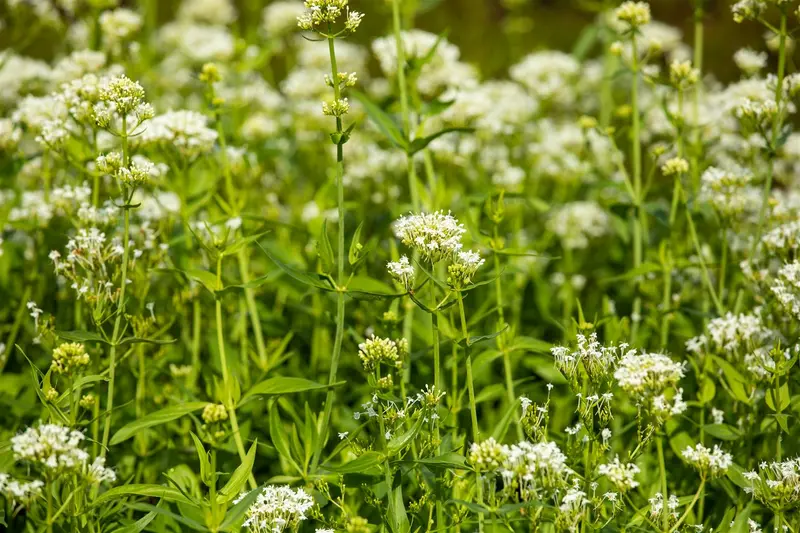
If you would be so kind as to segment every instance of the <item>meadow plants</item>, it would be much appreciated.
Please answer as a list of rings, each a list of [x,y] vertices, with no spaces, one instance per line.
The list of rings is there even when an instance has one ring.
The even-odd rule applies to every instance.
[[[292,532],[404,533],[459,531],[800,532],[800,382],[793,368],[800,355],[800,134],[793,131],[800,81],[793,58],[800,11],[796,0],[740,0],[716,13],[766,32],[762,49],[742,48],[730,59],[741,75],[726,84],[705,68],[705,25],[711,1],[679,0],[695,15],[688,34],[655,20],[646,1],[578,2],[595,14],[571,51],[529,50],[496,79],[485,78],[449,38],[413,27],[430,3],[401,0],[368,3],[357,0],[181,0],[168,11],[153,0],[4,0],[2,24],[9,47],[0,54],[0,492],[0,524],[6,531],[59,533]],[[527,1],[503,2],[508,32]]]

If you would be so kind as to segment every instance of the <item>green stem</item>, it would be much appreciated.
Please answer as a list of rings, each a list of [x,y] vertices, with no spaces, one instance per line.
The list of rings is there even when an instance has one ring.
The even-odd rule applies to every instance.
[[[781,131],[782,121],[781,103],[783,95],[783,87],[786,65],[787,13],[782,9],[779,36],[779,60],[775,96],[776,106],[778,111],[773,125],[771,142],[769,147],[767,175],[762,194],[762,201],[755,238],[751,246],[750,255],[752,257],[761,239],[765,224],[774,172],[774,153],[777,148],[777,142]]]
[[[231,386],[224,340],[221,298],[217,297],[215,302],[216,318],[217,339],[221,370],[223,375],[224,399],[231,423],[232,431],[238,453],[242,462],[246,459],[246,453],[241,436],[237,418],[236,411],[231,392]],[[221,276],[223,255],[220,255],[217,259],[217,290],[222,290],[223,286]],[[252,472],[248,479],[251,489],[255,489],[257,485]]]
[[[9,358],[9,355],[16,341],[16,338],[20,329],[25,316],[27,302],[29,301],[32,290],[30,285],[26,286],[18,307],[13,324],[10,331],[5,344],[7,350],[0,357],[0,374],[2,373]]]
[[[341,354],[344,332],[345,308],[345,282],[344,269],[345,247],[345,217],[343,177],[344,173],[343,154],[343,144],[337,143],[337,152],[336,174],[337,184],[338,224],[337,273],[337,295],[336,332],[328,382],[330,386],[336,381],[339,361]],[[327,391],[321,427],[325,435],[319,439],[312,461],[312,472],[318,466],[323,446],[327,438],[335,393],[331,387]],[[335,49],[335,37],[328,37],[328,42],[335,101],[340,100],[340,88]],[[343,130],[341,117],[336,117],[336,128],[337,134],[341,135]]]
[[[667,531],[669,526],[669,512],[667,511],[668,495],[665,461],[663,447],[663,437],[659,434],[656,438],[656,442],[659,465],[660,476],[662,497],[663,497],[662,520],[662,525],[663,531]]]
[[[410,139],[411,131],[411,123],[409,107],[409,99],[405,69],[406,65],[405,52],[402,35],[402,26],[400,10],[400,0],[392,0],[392,7],[393,29],[397,54],[397,79],[400,96],[401,114],[404,132],[406,137]],[[420,208],[420,202],[415,168],[412,155],[408,155],[407,158],[409,190],[413,209],[418,212]]]
[[[700,497],[702,491],[704,490],[706,481],[705,477],[702,477],[700,485],[692,500],[676,523],[669,529],[669,533],[674,533],[683,523],[686,519],[696,503]]]
[[[470,342],[463,298],[461,291],[457,292],[459,311],[465,352],[467,381],[469,399],[472,430],[472,438],[473,442],[479,442],[480,436],[475,399]],[[476,497],[478,504],[483,504],[483,498],[482,493],[483,491],[481,474],[476,467]],[[483,532],[484,524],[483,514],[479,515],[479,531]]]
[[[498,317],[497,330],[500,331],[506,327],[505,312],[504,307],[505,303],[500,274],[500,258],[497,252],[501,247],[498,228],[496,223],[493,228],[493,242],[495,249],[493,255],[494,262],[495,290]],[[497,345],[503,356],[504,375],[506,386],[506,395],[509,409],[516,403],[516,396],[514,384],[511,358],[507,343],[506,333],[502,332],[497,339]],[[523,440],[524,435],[520,421],[519,416],[514,416],[516,431],[518,440]]]
[[[635,32],[631,34],[632,53],[632,75],[631,90],[632,124],[631,138],[632,148],[633,186],[635,210],[633,220],[633,266],[634,270],[638,269],[642,262],[642,226],[641,222],[642,186],[642,174],[640,124],[639,91],[639,63],[637,42]],[[641,308],[642,304],[639,292],[640,281],[636,279],[634,286],[635,294],[632,311],[631,339],[635,344],[641,317]]]

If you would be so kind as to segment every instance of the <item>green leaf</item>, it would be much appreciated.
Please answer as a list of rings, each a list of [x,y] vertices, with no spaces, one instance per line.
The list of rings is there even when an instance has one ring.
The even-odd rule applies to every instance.
[[[346,381],[337,382],[332,385],[322,384],[302,378],[294,377],[274,377],[263,381],[255,385],[243,395],[243,399],[253,396],[260,395],[264,396],[297,393],[330,388],[344,385]]]
[[[219,492],[217,496],[217,501],[226,504],[234,499],[238,496],[251,474],[255,458],[257,445],[257,439],[251,446],[243,462],[235,470],[226,484]]]
[[[275,448],[281,457],[288,461],[299,474],[303,474],[302,470],[292,456],[287,438],[279,416],[277,404],[274,404],[270,409],[269,418],[270,437]]]
[[[378,452],[372,451],[368,451],[352,461],[343,465],[333,466],[325,464],[321,467],[334,473],[347,474],[358,474],[370,476],[376,476],[381,474],[381,470],[380,466],[384,460],[384,456]]]
[[[409,145],[402,130],[395,123],[391,116],[374,103],[364,94],[358,91],[351,91],[350,93],[354,98],[360,102],[369,118],[386,138],[395,146],[404,150],[408,151]]]
[[[200,269],[186,269],[188,270],[180,270],[188,279],[193,280],[199,283],[213,295],[216,291],[217,287],[217,279],[216,274],[212,273],[212,272]]]
[[[210,487],[212,482],[211,473],[211,467],[207,451],[205,449],[203,444],[194,432],[190,432],[191,437],[195,445],[200,464],[200,474],[201,480],[205,485]]]
[[[462,455],[455,452],[448,452],[439,456],[428,458],[413,460],[412,463],[425,465],[434,468],[469,470],[472,468],[466,464],[465,459]]]
[[[748,405],[751,403],[750,397],[745,387],[748,382],[728,361],[716,356],[712,356],[715,363],[721,368],[726,379],[726,381],[734,398]]]
[[[181,514],[175,513],[167,509],[163,509],[146,503],[138,503],[126,506],[139,511],[147,511],[154,512],[161,515],[170,517],[172,519],[196,531],[206,532],[211,531],[205,526],[196,520],[182,515],[189,511],[188,507],[201,513],[203,512],[195,505],[191,504],[185,504]]]
[[[402,493],[402,487],[398,486],[389,494],[388,511],[389,524],[393,533],[410,533],[410,525],[405,508]]]
[[[708,424],[704,426],[704,431],[713,437],[721,440],[734,441],[742,438],[742,433],[735,427],[725,424]]]
[[[770,409],[774,411],[783,411],[789,406],[790,400],[789,389],[787,383],[783,383],[778,391],[773,388],[767,389],[765,397],[765,402]]]
[[[151,511],[143,517],[134,523],[114,530],[113,533],[141,533],[152,521],[157,515],[156,511]]]
[[[147,428],[159,425],[178,419],[185,415],[203,408],[209,403],[207,402],[189,402],[187,403],[173,406],[154,412],[124,426],[114,434],[110,441],[111,446],[116,445],[130,438],[140,431]]]
[[[259,240],[271,231],[266,231],[260,233],[239,239],[227,246],[223,251],[223,255],[232,255],[238,252],[243,249],[248,245]]]
[[[264,247],[258,243],[259,247],[270,260],[275,263],[278,268],[300,283],[325,290],[332,290],[333,288],[329,282],[325,281],[317,274],[305,272],[284,263]]]
[[[327,220],[325,220],[322,225],[320,235],[317,241],[317,252],[321,263],[322,271],[328,273],[332,272],[335,266],[335,258],[332,246],[330,242],[327,230]]]
[[[56,331],[55,334],[60,338],[70,342],[77,342],[82,343],[93,342],[97,342],[109,345],[111,344],[110,342],[98,334],[81,330],[74,331]]]
[[[402,451],[420,431],[425,420],[425,417],[420,416],[414,424],[408,430],[401,434],[393,437],[387,444],[387,452],[390,457],[395,455]]]
[[[731,464],[726,472],[726,475],[734,484],[743,489],[750,488],[752,487],[752,483],[748,482],[743,475],[743,471],[742,467],[735,463]]]
[[[424,149],[433,141],[439,137],[448,133],[458,132],[463,133],[470,133],[475,131],[474,128],[454,127],[446,128],[428,136],[419,138],[413,140],[407,151],[410,156]]]
[[[144,343],[158,345],[166,345],[175,343],[178,339],[152,339],[136,337],[127,337],[119,340],[118,346],[122,346],[128,344]]]
[[[131,496],[138,496],[150,498],[160,498],[166,501],[192,504],[194,503],[181,493],[178,489],[164,485],[146,484],[129,484],[113,488],[98,496],[93,505],[97,507],[124,497]]]
[[[243,519],[245,513],[255,501],[261,492],[261,488],[257,488],[250,491],[237,503],[229,509],[220,527],[224,532],[238,522]]]
[[[350,265],[353,266],[357,264],[361,259],[360,255],[362,247],[360,242],[361,234],[363,228],[364,222],[362,221],[358,226],[353,235],[350,245],[348,253],[348,260]]]
[[[404,296],[408,293],[398,293],[389,285],[379,280],[366,276],[354,276],[347,285],[347,294],[355,298],[362,299],[392,299]]]

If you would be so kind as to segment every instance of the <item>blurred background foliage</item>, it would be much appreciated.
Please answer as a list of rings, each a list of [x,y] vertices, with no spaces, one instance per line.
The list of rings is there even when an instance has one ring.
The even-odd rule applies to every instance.
[[[619,0],[407,0],[404,5],[407,21],[406,27],[414,27],[437,33],[445,33],[450,41],[459,46],[465,60],[478,66],[485,78],[502,77],[509,67],[530,52],[539,49],[553,49],[571,51],[584,36],[584,43],[590,42],[587,34],[598,11],[605,6],[618,4]],[[721,82],[739,78],[739,71],[730,58],[741,47],[751,47],[757,50],[766,50],[763,31],[756,24],[735,24],[730,13],[731,0],[704,0],[705,54],[704,71],[713,73]],[[391,22],[390,3],[385,0],[351,0],[351,6],[367,15],[356,40],[366,45],[376,37],[390,33]],[[655,19],[680,29],[687,44],[693,39],[694,8],[696,0],[649,0]],[[239,16],[237,24],[243,33],[256,31],[262,20],[261,11],[270,2],[263,0],[236,0]],[[122,5],[142,4],[161,22],[171,19],[177,10],[181,0],[123,0]],[[50,28],[28,45],[23,52],[29,55],[46,57],[54,52],[63,36]],[[3,22],[0,33],[0,48],[6,48],[12,35],[19,29],[9,27],[20,22],[7,20],[3,11],[4,2],[0,2],[0,18]],[[598,54],[598,46],[589,47],[589,53]]]

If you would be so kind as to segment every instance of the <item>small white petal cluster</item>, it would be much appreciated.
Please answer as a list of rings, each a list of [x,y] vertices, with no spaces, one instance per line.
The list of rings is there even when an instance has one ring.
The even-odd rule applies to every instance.
[[[391,339],[378,337],[373,335],[358,345],[359,355],[365,370],[374,370],[378,364],[383,363],[398,368],[402,367],[403,358],[407,353],[407,341],[402,340],[396,341]]]
[[[679,500],[675,494],[670,494],[666,507],[664,504],[664,495],[660,492],[649,499],[651,517],[659,519],[662,515],[662,513],[668,513],[670,519],[674,520],[678,518],[678,514]]]
[[[570,249],[583,249],[589,246],[590,240],[601,237],[609,232],[611,218],[597,203],[590,201],[577,201],[565,205],[558,208],[552,213],[547,222],[547,229],[560,238],[564,247]]]
[[[275,2],[271,2],[262,12],[262,25],[268,37],[273,38],[281,37],[295,30],[297,23],[298,17],[302,16],[305,11],[305,6],[303,2],[299,0],[280,0]]]
[[[557,529],[561,531],[568,531],[571,533],[578,533],[586,511],[590,503],[585,492],[576,487],[570,487],[564,495],[557,509],[556,522]]]
[[[41,497],[44,484],[41,480],[35,480],[27,482],[18,480],[11,478],[8,474],[0,473],[0,495],[13,502],[24,506],[28,506],[36,499]]]
[[[458,252],[454,258],[452,264],[448,266],[448,274],[447,283],[451,286],[457,289],[462,288],[472,283],[472,280],[478,269],[486,262],[476,251],[471,251]]]
[[[573,55],[558,51],[543,51],[531,53],[509,69],[510,78],[526,87],[532,96],[537,100],[564,106],[572,104],[576,97],[575,85],[581,70],[579,62]]]
[[[100,16],[99,22],[105,41],[104,43],[106,47],[114,47],[128,40],[141,29],[142,23],[142,17],[134,11],[124,8],[104,11]]]
[[[423,259],[433,264],[443,259],[452,257],[462,250],[461,238],[467,230],[448,212],[438,211],[434,213],[411,214],[403,217],[396,221],[394,227],[395,235],[406,245],[418,251]]]
[[[406,61],[419,60],[426,57],[433,51],[432,57],[421,67],[416,79],[417,88],[424,96],[434,96],[445,93],[448,97],[454,95],[457,90],[476,86],[478,76],[474,67],[459,60],[460,56],[459,48],[439,35],[416,29],[402,32],[403,49]],[[382,72],[388,77],[396,75],[398,62],[397,57],[397,42],[393,34],[374,40],[371,47],[378,60]]]
[[[735,315],[729,312],[723,317],[714,318],[708,322],[706,334],[690,339],[687,343],[687,350],[695,352],[701,352],[705,349],[719,350],[729,352],[745,349],[753,345],[759,345],[769,339],[774,333],[764,326],[761,316],[757,313]]]
[[[635,475],[641,471],[635,463],[623,463],[619,460],[619,456],[615,456],[614,460],[608,463],[599,465],[598,470],[599,474],[607,477],[612,484],[616,487],[619,492],[623,493],[638,486],[639,482],[634,479]]]
[[[752,485],[744,490],[761,502],[772,509],[785,509],[800,504],[800,456],[793,459],[788,459],[781,462],[775,461],[770,463],[764,462],[760,463],[757,471],[750,471],[743,474],[745,479]]]
[[[800,262],[796,261],[785,265],[778,271],[778,277],[771,286],[770,290],[780,303],[796,317],[800,317]]]
[[[112,482],[117,478],[112,469],[105,468],[104,458],[97,458],[94,462],[90,462],[89,454],[79,447],[85,438],[83,433],[58,424],[43,424],[37,427],[31,427],[11,439],[12,449],[15,459],[31,464],[42,470],[50,476],[69,472],[73,472],[83,476],[91,483]]]
[[[144,145],[159,145],[177,150],[183,157],[192,158],[208,153],[212,150],[217,139],[217,132],[207,126],[207,117],[195,111],[180,110],[178,111],[171,111],[157,116],[150,121],[146,130],[133,142],[138,142]]]
[[[387,263],[387,269],[389,273],[396,282],[403,286],[406,291],[410,291],[412,289],[415,276],[415,268],[411,265],[407,256],[402,256],[398,261]]]
[[[552,491],[566,486],[575,472],[566,465],[567,457],[554,442],[531,443],[523,441],[517,444],[504,447],[505,459],[500,469],[500,473],[506,488],[519,491],[523,500],[529,501],[546,497]]]
[[[755,75],[761,70],[766,67],[768,56],[766,52],[758,52],[748,48],[744,48],[737,51],[733,57],[734,61],[739,69],[747,75]]]
[[[675,362],[668,356],[660,353],[634,352],[627,352],[620,361],[614,376],[621,388],[633,396],[640,397],[663,392],[667,387],[674,386],[684,375],[684,364]]]
[[[718,445],[714,445],[713,449],[708,448],[701,444],[698,444],[694,447],[689,446],[681,452],[683,459],[704,476],[708,475],[712,477],[716,477],[724,474],[733,463],[732,455],[726,452]]]
[[[243,524],[251,533],[279,533],[285,531],[294,531],[302,521],[306,520],[306,514],[314,505],[314,500],[303,488],[293,489],[286,485],[269,485],[264,488],[246,514],[247,518]]]
[[[590,379],[594,382],[607,378],[614,369],[619,360],[628,350],[628,345],[624,343],[617,345],[604,346],[597,340],[597,333],[593,331],[588,338],[582,334],[577,334],[577,346],[574,350],[565,346],[559,346],[551,348],[551,352],[555,359],[555,363],[558,369],[571,379],[575,377],[580,367],[584,368]]]
[[[751,171],[740,167],[735,167],[725,170],[715,167],[710,167],[702,174],[699,199],[708,203],[723,215],[730,216],[749,213],[757,209],[760,203],[754,200],[760,198],[760,190],[753,186],[754,177]]]
[[[469,463],[482,471],[495,471],[501,468],[507,459],[507,453],[508,447],[500,444],[492,437],[480,443],[473,443],[470,448],[468,459]]]

